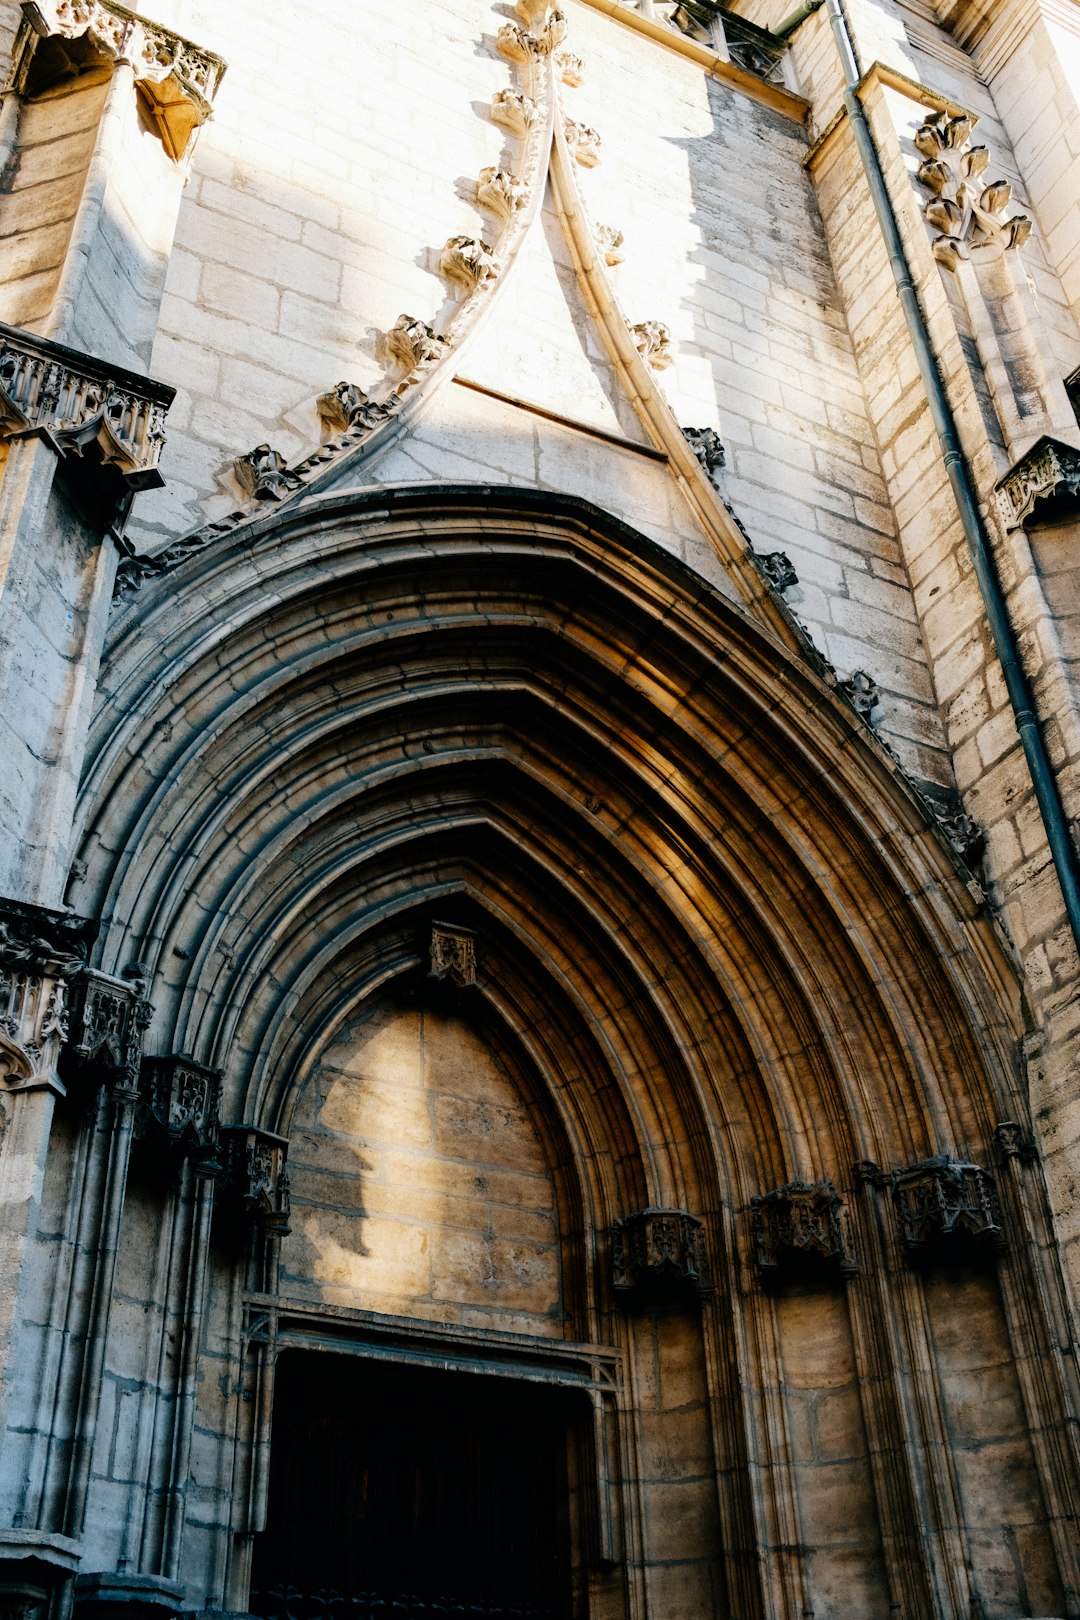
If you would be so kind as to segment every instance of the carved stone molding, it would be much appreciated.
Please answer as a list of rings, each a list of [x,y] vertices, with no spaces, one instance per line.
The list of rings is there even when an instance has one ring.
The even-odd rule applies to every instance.
[[[937,233],[932,243],[935,258],[953,270],[959,261],[985,245],[1005,249],[1021,247],[1031,233],[1031,220],[1022,214],[1007,219],[1005,211],[1011,200],[1011,187],[1006,181],[985,181],[984,176],[990,157],[988,147],[969,145],[973,120],[965,115],[951,116],[944,112],[920,126],[913,140],[923,160],[916,175],[932,194],[924,209],[926,220]]]
[[[70,994],[71,999],[68,1036],[63,1055],[65,1069],[72,1067],[108,1084],[134,1087],[139,1074],[143,1039],[152,1017],[152,1007],[144,995],[142,979],[120,978],[85,968],[73,978]]]
[[[857,713],[870,724],[875,711],[880,703],[880,690],[874,678],[865,671],[855,670],[851,676],[839,683],[839,690],[848,700]]]
[[[564,133],[569,150],[578,163],[585,167],[593,167],[599,162],[601,139],[596,129],[567,118],[564,122]]]
[[[630,330],[635,346],[652,369],[663,370],[672,363],[671,342],[670,330],[664,323],[654,320],[648,320],[631,325]]]
[[[471,931],[447,924],[433,922],[430,943],[430,973],[434,979],[448,981],[460,987],[475,983],[477,972],[477,959],[475,935]]]
[[[490,106],[492,120],[518,138],[523,138],[536,115],[536,104],[530,98],[515,90],[509,88],[498,91],[493,95]]]
[[[1005,1245],[1001,1217],[993,1176],[981,1167],[942,1155],[912,1165],[894,1175],[892,1188],[903,1247],[911,1260],[931,1256],[944,1246],[963,1238],[992,1250],[1000,1250]]]
[[[218,1193],[224,1203],[234,1202],[265,1236],[283,1237],[290,1232],[291,1193],[286,1164],[288,1145],[287,1139],[251,1126],[227,1126],[222,1131],[223,1168]]]
[[[478,178],[476,189],[476,197],[478,204],[505,222],[519,208],[523,206],[527,197],[527,189],[522,181],[511,172],[491,166],[482,170]]]
[[[60,1051],[69,1032],[68,980],[83,968],[96,927],[87,920],[46,908],[0,899],[0,1084],[13,1088],[55,1084]]]
[[[86,39],[107,60],[130,62],[143,103],[169,154],[175,159],[184,155],[194,130],[209,117],[215,95],[226,70],[225,60],[171,30],[136,14],[111,0],[35,0],[23,9],[29,24],[17,41],[13,85],[21,91],[31,70],[33,49],[36,38]]]
[[[45,437],[63,457],[77,459],[89,474],[105,482],[108,490],[139,491],[164,485],[157,465],[165,441],[164,420],[175,394],[175,389],[115,367],[54,342],[0,323],[0,438]]]
[[[141,1074],[141,1088],[144,1107],[140,1130],[143,1136],[155,1137],[166,1146],[172,1158],[190,1159],[200,1173],[210,1176],[219,1173],[221,1079],[221,1073],[181,1054],[143,1059]]]
[[[710,481],[715,485],[717,474],[724,468],[726,461],[726,452],[717,432],[711,428],[684,427],[682,431],[695,456],[705,471]]]
[[[615,1290],[624,1295],[644,1290],[689,1286],[698,1290],[704,1285],[705,1271],[700,1221],[682,1210],[647,1208],[615,1222],[613,1228],[613,1279]]]
[[[558,53],[555,58],[555,66],[563,83],[570,87],[575,88],[580,86],[584,79],[584,65],[581,58],[573,52],[564,51]]]
[[[856,1269],[848,1248],[844,1226],[843,1202],[830,1179],[813,1183],[793,1182],[753,1198],[750,1205],[757,1265],[763,1279],[776,1279],[784,1275],[805,1272],[830,1272],[839,1276],[851,1275]]]
[[[484,282],[494,277],[498,271],[498,265],[490,247],[478,239],[463,235],[454,237],[448,240],[441,252],[439,262],[440,271],[447,280],[471,292]]]
[[[264,443],[233,461],[233,471],[247,498],[263,501],[278,501],[299,485],[297,475],[289,469],[285,458],[268,444]]]
[[[1007,528],[1017,529],[1034,516],[1038,504],[1038,518],[1055,517],[1080,510],[1080,450],[1050,437],[1043,437],[1021,458],[997,484],[999,508]]]
[[[357,385],[343,381],[317,398],[316,407],[320,420],[329,432],[343,433],[358,425],[373,425],[388,414],[383,406],[374,401]]]
[[[407,372],[433,365],[442,358],[448,346],[446,338],[434,332],[430,326],[410,315],[402,314],[385,337],[385,345],[390,356]]]
[[[623,261],[624,256],[621,250],[624,243],[623,232],[614,227],[607,225],[600,225],[595,228],[595,237],[606,264],[610,267],[614,267]]]

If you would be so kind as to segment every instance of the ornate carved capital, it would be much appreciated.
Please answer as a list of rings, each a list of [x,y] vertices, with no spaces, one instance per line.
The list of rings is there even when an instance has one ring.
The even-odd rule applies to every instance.
[[[166,1147],[171,1157],[191,1160],[199,1172],[208,1175],[219,1174],[221,1077],[220,1071],[207,1067],[184,1055],[144,1058],[141,1073],[143,1108],[142,1135],[154,1137]]]
[[[1011,199],[1011,187],[1006,181],[984,181],[990,154],[987,147],[969,145],[973,120],[965,115],[953,116],[943,112],[920,127],[913,140],[923,160],[917,172],[918,179],[932,193],[924,208],[926,220],[937,234],[932,241],[935,257],[950,269],[980,247],[1020,248],[1031,233],[1031,220],[1022,214],[1007,219],[1005,212]]]
[[[460,987],[475,983],[477,973],[476,936],[470,931],[447,924],[433,923],[430,944],[430,974],[437,980],[447,980]]]
[[[671,342],[670,330],[664,323],[654,320],[648,320],[631,325],[630,330],[635,346],[650,367],[657,370],[664,369],[672,363]]]
[[[221,1198],[241,1207],[248,1218],[254,1221],[266,1236],[286,1236],[290,1230],[291,1194],[286,1166],[288,1140],[255,1127],[230,1125],[222,1131],[223,1171],[220,1186]]]
[[[143,994],[142,980],[115,977],[90,969],[85,969],[73,977],[70,992],[69,1030],[64,1052],[64,1064],[114,1086],[134,1088],[139,1074],[144,1034],[152,1018],[152,1007]]]
[[[0,898],[0,1083],[14,1088],[55,1083],[60,1050],[68,1034],[68,977],[82,969],[97,926],[83,918],[49,909]]]
[[[614,1286],[617,1292],[627,1294],[644,1289],[649,1290],[674,1286],[689,1286],[698,1291],[704,1284],[705,1271],[700,1221],[684,1211],[658,1208],[647,1208],[615,1222],[613,1229],[613,1248]]]
[[[943,1155],[914,1164],[897,1173],[893,1181],[893,1197],[905,1251],[912,1260],[930,1256],[945,1244],[964,1238],[996,1251],[1005,1246],[1001,1215],[993,1177],[981,1167]]]
[[[183,156],[194,130],[210,116],[213,101],[227,66],[223,59],[171,30],[139,16],[113,0],[31,0],[23,8],[27,21],[17,43],[13,84],[20,91],[27,81],[36,39],[87,40],[100,57],[116,62],[125,61],[132,65],[137,89],[167,151],[174,159]]]
[[[1040,519],[1080,510],[1080,450],[1045,435],[1023,456],[997,484],[999,508],[1007,528],[1016,529],[1034,515],[1038,503]]]
[[[157,465],[165,441],[164,420],[175,394],[175,389],[115,367],[54,342],[0,323],[0,437],[44,436],[62,456],[79,460],[85,470],[106,482],[111,493],[149,489],[164,485]]]
[[[830,1272],[842,1276],[850,1275],[857,1269],[850,1254],[845,1235],[843,1202],[830,1179],[813,1183],[793,1182],[753,1198],[750,1205],[758,1269],[764,1278],[773,1279],[802,1271]]]

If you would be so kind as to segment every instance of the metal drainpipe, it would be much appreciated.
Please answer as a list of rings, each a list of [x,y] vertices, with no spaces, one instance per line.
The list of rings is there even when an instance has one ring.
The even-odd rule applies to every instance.
[[[992,636],[1050,848],[1075,943],[1080,951],[1080,875],[1062,801],[1034,709],[1029,684],[1020,659],[989,540],[981,518],[972,483],[909,267],[869,123],[856,89],[861,76],[841,0],[824,0],[843,66],[846,84],[844,100],[882,233],[963,529],[970,551]]]

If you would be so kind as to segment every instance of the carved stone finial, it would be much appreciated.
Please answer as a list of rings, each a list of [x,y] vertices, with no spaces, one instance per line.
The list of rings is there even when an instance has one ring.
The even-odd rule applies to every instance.
[[[512,89],[505,89],[494,93],[491,102],[491,116],[494,122],[505,128],[518,138],[524,137],[536,114],[536,103],[521,93]]]
[[[839,683],[839,690],[848,700],[856,711],[868,724],[872,724],[874,712],[880,704],[880,690],[874,678],[865,671],[857,670],[845,680]]]
[[[942,1155],[908,1166],[893,1178],[893,1198],[905,1250],[911,1259],[930,1257],[959,1238],[999,1251],[1004,1245],[1001,1215],[993,1177],[981,1167]]]
[[[716,476],[726,465],[726,452],[717,432],[711,428],[684,427],[682,431],[695,456],[705,471],[710,481],[716,486]]]
[[[750,1205],[758,1269],[765,1279],[807,1271],[830,1272],[844,1277],[856,1271],[846,1240],[842,1199],[829,1179],[813,1183],[793,1182],[752,1199]]]
[[[1080,506],[1080,450],[1045,435],[1016,463],[997,485],[999,510],[1008,529],[1017,529],[1034,516],[1046,518],[1074,511]]]
[[[457,236],[448,240],[440,253],[439,268],[445,278],[471,292],[479,285],[495,276],[498,271],[498,264],[489,246],[478,239],[466,236]]]
[[[343,433],[358,425],[369,426],[386,414],[384,408],[369,399],[368,395],[356,385],[343,380],[332,389],[319,396],[316,402],[316,408],[321,421],[329,432]]]
[[[408,314],[402,314],[385,337],[386,348],[393,359],[408,373],[422,367],[430,367],[442,358],[448,347],[447,339],[434,331],[430,326]]]
[[[476,197],[478,204],[502,220],[507,220],[515,210],[523,206],[527,197],[527,186],[511,172],[491,166],[482,170],[478,178],[476,189]]]
[[[233,468],[237,479],[248,498],[263,501],[279,501],[300,483],[296,474],[289,471],[285,458],[268,444],[261,444],[251,451],[233,461]]]
[[[642,357],[655,370],[666,369],[672,362],[670,329],[663,323],[652,319],[631,325],[630,329],[635,346]]]
[[[581,57],[569,51],[564,51],[557,54],[555,58],[555,65],[563,83],[570,87],[579,87],[584,80],[584,66]]]
[[[430,974],[436,980],[448,980],[459,987],[475,984],[477,975],[477,962],[475,936],[473,932],[449,924],[433,923],[430,944]]]
[[[798,584],[798,575],[786,553],[778,550],[770,553],[752,553],[753,559],[766,582],[776,591],[781,592]]]
[[[234,1203],[268,1237],[284,1237],[290,1232],[291,1192],[286,1165],[288,1146],[287,1139],[251,1126],[229,1126],[222,1130],[223,1169],[217,1192],[223,1204]]]
[[[705,1273],[700,1221],[682,1210],[648,1208],[616,1221],[613,1227],[613,1278],[615,1290],[620,1294],[688,1286],[698,1291],[703,1285]]]
[[[614,227],[607,225],[600,225],[595,228],[595,239],[603,255],[606,264],[610,267],[617,265],[623,261],[624,256],[621,250],[624,243],[623,232]]]
[[[1021,247],[1033,229],[1028,216],[1004,216],[1011,199],[1011,186],[1005,181],[986,182],[983,177],[990,158],[986,146],[969,146],[973,121],[965,115],[951,116],[944,112],[920,126],[913,140],[923,159],[916,174],[932,195],[923,208],[928,222],[938,234],[932,244],[935,257],[952,270],[959,261],[980,248],[993,246],[995,250]]]
[[[593,167],[599,162],[601,138],[595,129],[571,119],[565,119],[564,124],[565,138],[570,151],[578,163],[586,167]]]
[[[180,1054],[144,1059],[141,1074],[141,1088],[143,1101],[142,1136],[156,1138],[165,1147],[172,1159],[190,1159],[200,1175],[213,1176],[219,1172],[220,1105],[222,1089],[221,1072]]]

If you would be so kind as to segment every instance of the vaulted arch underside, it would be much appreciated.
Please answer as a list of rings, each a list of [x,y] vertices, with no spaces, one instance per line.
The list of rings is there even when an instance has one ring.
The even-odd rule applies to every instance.
[[[824,678],[669,555],[586,502],[503,488],[421,486],[332,496],[274,513],[149,585],[119,616],[107,650],[81,796],[78,910],[102,916],[98,966],[115,974],[137,965],[154,987],[148,1052],[182,1053],[224,1074],[223,1119],[287,1137],[305,1121],[327,1057],[377,1018],[455,1020],[487,1053],[521,1108],[553,1189],[561,1305],[543,1331],[630,1356],[615,1426],[618,1467],[596,1467],[618,1499],[575,1578],[597,1613],[842,1614],[845,1578],[865,1593],[866,1613],[959,1614],[964,1580],[979,1582],[987,1616],[1015,1615],[1019,1580],[1044,1603],[1063,1603],[1059,1545],[1046,1479],[1072,1478],[1068,1445],[1047,1432],[1022,1453],[1029,1535],[1014,1579],[989,1556],[993,1530],[968,1520],[944,1373],[924,1347],[947,1342],[947,1312],[905,1263],[882,1177],[935,1155],[990,1165],[999,1122],[1026,1122],[1015,1052],[1024,1027],[1016,977],[976,890],[892,760]],[[618,1220],[651,1208],[682,1210],[702,1222],[708,1286],[693,1340],[710,1484],[693,1496],[698,1551],[676,1556],[664,1541],[639,1452],[642,1310],[627,1315],[612,1284],[611,1235]],[[1030,1250],[1012,1243],[997,1276],[976,1267],[977,1307],[1009,1373],[1009,1445],[1060,1395],[1051,1299]],[[853,1275],[837,1289],[763,1291],[750,1200],[788,1184],[832,1181],[843,1196]],[[809,1335],[833,1344],[849,1505],[864,1529],[849,1543],[814,1517],[836,1482],[825,1441],[801,1453],[790,1392],[814,1377],[791,1347]],[[476,939],[476,982],[457,988],[430,978],[434,923]],[[659,1383],[675,1391],[686,1301],[651,1303]],[[663,1582],[698,1558],[712,1596],[677,1612]],[[1042,1232],[1042,1194],[1010,1192],[1007,1215]],[[258,1532],[257,1490],[246,1520],[232,1503],[231,1532]],[[221,1258],[211,1264],[211,1289],[226,1290]],[[222,1344],[237,1326],[222,1306]]]

